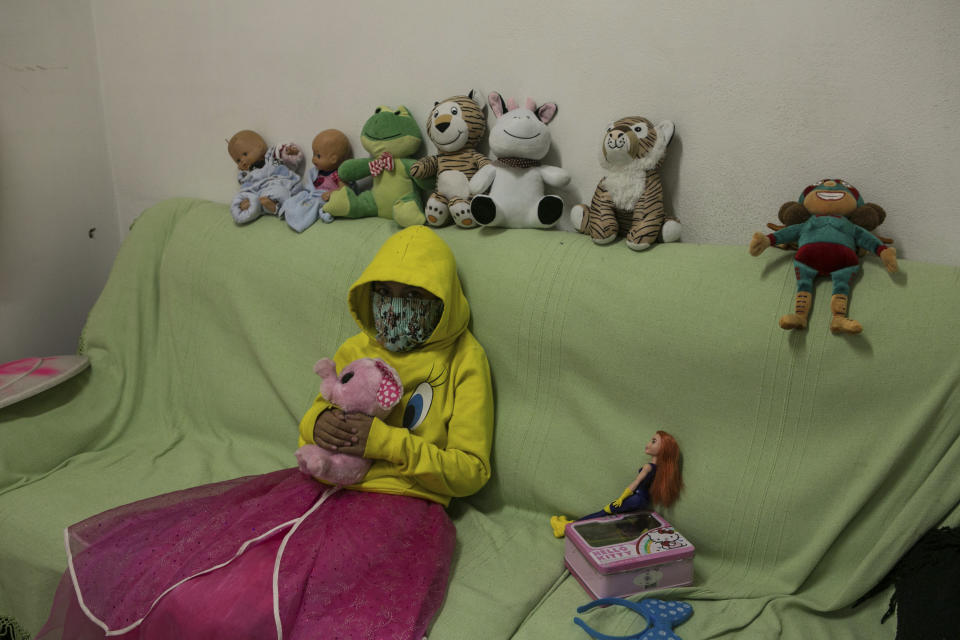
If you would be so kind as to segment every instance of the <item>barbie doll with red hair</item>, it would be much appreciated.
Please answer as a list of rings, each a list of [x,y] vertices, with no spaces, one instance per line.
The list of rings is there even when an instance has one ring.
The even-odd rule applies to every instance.
[[[671,506],[677,499],[683,487],[679,447],[674,437],[667,432],[658,431],[645,446],[645,453],[650,456],[650,461],[642,466],[633,482],[624,490],[620,497],[608,504],[601,510],[580,518],[582,520],[647,509],[655,504],[665,507]],[[564,516],[552,516],[551,526],[556,537],[563,538],[565,526],[571,521]]]

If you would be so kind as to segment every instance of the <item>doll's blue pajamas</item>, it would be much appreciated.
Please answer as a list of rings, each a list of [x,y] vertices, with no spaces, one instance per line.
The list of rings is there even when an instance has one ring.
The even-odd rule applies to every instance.
[[[234,198],[230,208],[232,216],[237,224],[245,224],[253,221],[265,213],[259,201],[263,197],[267,197],[277,203],[279,212],[279,207],[289,198],[301,190],[300,177],[283,164],[274,165],[268,160],[267,164],[263,167],[246,172],[241,172],[239,179],[241,190]],[[240,207],[245,200],[250,204],[244,211]]]
[[[278,214],[285,219],[290,227],[299,233],[305,230],[319,219],[325,223],[333,222],[334,217],[322,209],[326,203],[322,198],[323,194],[338,189],[343,185],[336,171],[320,172],[315,166],[309,169],[307,184],[304,189],[286,201]]]
[[[285,201],[281,210],[282,216],[291,228],[300,233],[313,224],[319,219],[326,223],[333,222],[333,216],[323,210],[324,201],[321,196],[326,191],[317,191],[309,189],[300,192]]]

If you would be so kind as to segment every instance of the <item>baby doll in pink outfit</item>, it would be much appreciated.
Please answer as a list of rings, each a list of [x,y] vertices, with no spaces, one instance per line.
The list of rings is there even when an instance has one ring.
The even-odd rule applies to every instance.
[[[312,166],[309,170],[305,189],[286,201],[281,208],[280,214],[287,222],[290,227],[299,233],[305,230],[319,219],[326,223],[333,222],[333,216],[322,209],[329,199],[331,192],[340,188],[344,184],[339,180],[338,169],[342,162],[352,156],[348,139],[340,130],[328,129],[317,134],[312,143]]]

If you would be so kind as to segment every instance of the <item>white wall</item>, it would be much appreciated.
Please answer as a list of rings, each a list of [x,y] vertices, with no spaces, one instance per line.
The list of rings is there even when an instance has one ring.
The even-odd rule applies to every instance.
[[[114,202],[106,143],[90,2],[71,0],[37,0],[30,2],[3,1],[0,5],[0,362],[31,356],[73,353],[87,312],[102,288],[119,243],[118,220]]]
[[[33,354],[72,351],[84,316],[103,283],[120,237],[143,209],[169,196],[196,196],[226,202],[234,195],[235,173],[223,140],[240,128],[258,129],[271,141],[293,140],[308,146],[315,132],[332,126],[347,132],[359,154],[359,127],[379,104],[406,104],[422,121],[434,101],[474,87],[559,104],[550,159],[572,172],[573,184],[562,193],[569,203],[588,200],[600,175],[595,150],[604,125],[617,117],[636,114],[675,121],[678,132],[663,169],[670,208],[683,221],[685,242],[743,244],[807,184],[825,176],[844,177],[889,212],[880,233],[893,237],[904,258],[959,265],[960,219],[953,204],[960,179],[960,38],[960,4],[953,0],[746,1],[504,1],[430,3],[358,0],[354,2],[166,0],[1,0],[0,19],[0,361]]]
[[[234,195],[234,171],[223,140],[240,128],[254,128],[275,142],[291,139],[308,146],[315,132],[332,126],[347,132],[359,154],[359,128],[376,105],[403,103],[421,120],[435,101],[473,87],[560,105],[553,127],[555,152],[547,158],[560,163],[574,175],[567,202],[589,200],[600,174],[595,151],[604,125],[617,117],[636,114],[675,121],[678,132],[664,168],[671,207],[684,224],[684,241],[745,245],[753,231],[774,220],[780,204],[797,197],[804,186],[829,175],[845,178],[889,212],[880,233],[893,237],[902,257],[960,265],[960,219],[953,204],[960,175],[957,153],[960,143],[960,4],[956,0],[740,1],[657,2],[503,1],[429,3],[392,1],[337,3],[308,0],[232,2],[93,0],[101,57],[106,115],[122,228],[151,203],[171,195],[200,196],[226,202]]]

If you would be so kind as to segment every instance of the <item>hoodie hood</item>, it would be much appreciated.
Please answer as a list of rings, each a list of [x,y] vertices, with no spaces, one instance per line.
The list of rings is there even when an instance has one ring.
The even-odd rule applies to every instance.
[[[450,346],[466,329],[469,322],[469,306],[462,290],[453,253],[442,239],[430,228],[423,226],[412,226],[397,232],[387,240],[356,282],[351,286],[348,296],[349,309],[356,322],[373,343],[377,344],[371,308],[371,284],[378,281],[393,281],[426,289],[443,301],[443,313],[434,331],[420,349]]]

